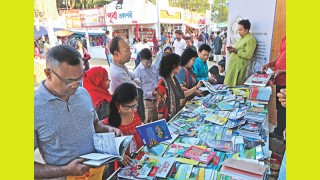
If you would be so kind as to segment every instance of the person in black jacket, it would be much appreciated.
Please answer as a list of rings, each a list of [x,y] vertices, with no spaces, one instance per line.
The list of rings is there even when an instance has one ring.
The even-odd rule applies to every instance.
[[[218,30],[217,35],[214,39],[213,43],[214,49],[214,61],[218,62],[217,63],[222,59],[221,57],[222,41],[220,35],[219,37],[220,32]]]
[[[209,69],[209,71],[211,75],[214,79],[214,84],[223,84],[225,76],[219,74],[219,70],[218,66],[215,65],[213,66]]]

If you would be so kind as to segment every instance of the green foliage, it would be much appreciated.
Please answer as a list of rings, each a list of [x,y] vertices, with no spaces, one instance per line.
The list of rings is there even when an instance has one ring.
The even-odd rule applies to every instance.
[[[210,10],[210,6],[207,2],[209,1],[207,0],[169,0],[169,5],[174,7],[178,7],[182,8],[187,9],[201,13],[206,13],[206,9]],[[223,22],[227,21],[228,15],[228,7],[226,7],[226,4],[227,0],[213,0],[212,9],[212,17],[213,21],[218,22]]]

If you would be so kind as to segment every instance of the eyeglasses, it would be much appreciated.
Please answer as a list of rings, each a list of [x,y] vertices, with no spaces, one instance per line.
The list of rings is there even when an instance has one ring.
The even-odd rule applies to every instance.
[[[130,110],[128,109],[135,110],[136,110],[138,105],[139,104],[136,104],[131,106],[127,105],[122,105],[123,109],[126,110]]]
[[[76,79],[69,79],[67,80],[62,78],[52,69],[49,70],[53,72],[53,74],[55,74],[61,82],[63,82],[64,85],[68,87],[69,87],[75,83],[77,83],[75,82],[81,83],[83,76],[83,75],[80,77]],[[85,72],[84,75],[86,76]]]

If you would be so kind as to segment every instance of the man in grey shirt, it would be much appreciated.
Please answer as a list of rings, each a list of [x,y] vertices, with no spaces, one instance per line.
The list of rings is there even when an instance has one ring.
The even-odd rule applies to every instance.
[[[125,65],[125,63],[126,63],[130,61],[131,54],[130,47],[126,42],[125,40],[118,36],[116,36],[112,39],[110,47],[110,51],[113,56],[113,61],[110,67],[109,72],[110,79],[111,81],[109,90],[111,94],[113,94],[116,88],[123,83],[126,82],[134,84],[138,87],[140,86],[140,82],[135,76],[132,72],[131,73]]]
[[[80,53],[73,47],[66,45],[59,45],[50,49],[47,53],[45,74],[47,79],[40,83],[39,89],[34,95],[34,149],[38,148],[46,164],[34,162],[34,179],[47,179],[70,176],[77,176],[82,175],[87,172],[90,167],[81,163],[84,161],[78,157],[95,151],[93,143],[93,134],[96,132],[115,132],[118,136],[122,134],[119,129],[107,126],[98,120],[97,115],[94,109],[89,93],[83,88],[78,86],[83,74]]]
[[[140,63],[134,71],[133,74],[134,72],[135,77],[139,78],[143,92],[144,105],[145,109],[145,118],[146,116],[144,123],[147,123],[158,120],[157,107],[156,99],[157,95],[157,90],[156,90],[158,83],[160,79],[160,76],[158,72],[158,68],[156,64],[152,64],[152,54],[150,50],[151,49],[145,48],[140,51],[141,62]]]

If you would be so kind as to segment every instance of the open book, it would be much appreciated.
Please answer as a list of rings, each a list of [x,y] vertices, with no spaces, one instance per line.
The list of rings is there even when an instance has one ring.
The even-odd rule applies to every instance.
[[[215,93],[218,91],[210,84],[211,83],[203,80],[199,80],[201,81],[202,81],[202,82],[205,86],[205,88],[201,88],[201,90],[199,87],[199,90],[204,91],[208,90],[210,93]]]
[[[127,136],[115,137],[115,133],[95,133],[93,136],[95,149],[98,153],[92,153],[80,156],[82,158],[87,159],[89,159],[82,164],[84,164],[92,166],[97,166],[117,160],[122,160],[122,158],[133,137],[131,134],[131,136]]]

